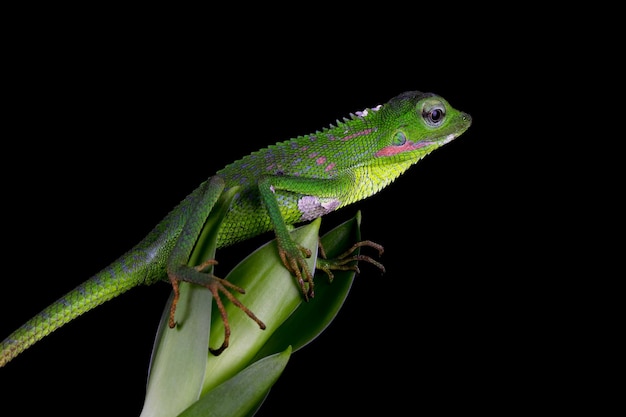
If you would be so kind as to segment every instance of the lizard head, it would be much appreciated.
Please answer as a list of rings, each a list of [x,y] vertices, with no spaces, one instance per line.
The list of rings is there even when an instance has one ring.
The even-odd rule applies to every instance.
[[[472,120],[470,115],[455,109],[443,98],[435,94],[410,91],[394,97],[385,104],[356,113],[352,119],[356,127],[348,129],[340,125],[340,132],[344,132],[342,139],[349,144],[353,140],[360,140],[358,146],[352,145],[352,149],[359,151],[351,153],[350,164],[344,167],[355,180],[347,198],[342,199],[342,206],[374,194],[391,183],[411,166],[433,151],[456,138],[469,128]]]
[[[389,126],[389,129],[382,129],[375,156],[383,158],[388,157],[417,161],[427,154],[458,137],[470,127],[472,120],[470,115],[455,109],[443,98],[432,93],[423,93],[416,91],[410,91],[396,96],[380,109],[378,115],[383,122],[382,126]]]

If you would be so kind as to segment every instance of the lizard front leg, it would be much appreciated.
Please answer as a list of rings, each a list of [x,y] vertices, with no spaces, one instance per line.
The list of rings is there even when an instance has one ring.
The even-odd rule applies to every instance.
[[[340,190],[350,188],[346,185],[351,179],[347,177],[339,177],[332,179],[309,178],[277,175],[268,175],[259,179],[258,184],[260,195],[275,232],[279,256],[283,264],[295,277],[305,300],[314,297],[314,283],[313,276],[306,261],[311,255],[310,251],[294,242],[291,237],[281,211],[295,210],[302,221],[312,220],[334,210],[340,206],[340,199],[336,196],[340,194]],[[288,192],[298,197],[298,203],[294,205],[292,198],[291,206],[281,206],[277,197],[277,192]],[[325,200],[329,203],[320,203]]]

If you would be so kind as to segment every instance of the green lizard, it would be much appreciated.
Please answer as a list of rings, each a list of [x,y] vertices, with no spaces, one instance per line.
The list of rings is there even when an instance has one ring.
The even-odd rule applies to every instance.
[[[293,242],[289,234],[289,226],[308,221],[375,194],[426,155],[464,133],[472,123],[470,115],[452,108],[446,100],[434,94],[411,91],[400,94],[384,104],[355,113],[320,131],[281,142],[250,154],[218,171],[191,193],[160,222],[144,239],[115,261],[35,316],[0,343],[0,368],[40,339],[82,314],[136,286],[153,284],[158,281],[169,281],[173,287],[174,297],[169,316],[169,327],[175,327],[175,313],[179,282],[188,282],[207,287],[213,295],[225,325],[226,333],[222,346],[210,350],[217,355],[228,346],[230,330],[220,295],[224,296],[240,308],[264,330],[265,324],[233,296],[233,292],[245,293],[243,289],[204,271],[215,260],[209,260],[196,267],[187,266],[187,262],[206,219],[225,189],[240,187],[218,231],[217,247],[221,248],[273,230],[276,238],[279,255],[286,268],[293,274],[306,301],[314,295],[314,282],[305,260],[312,253]],[[343,259],[320,261],[317,267],[332,276],[329,270],[350,268],[357,270],[356,266],[346,266],[348,261],[365,260],[383,268],[380,264],[367,256],[351,256],[349,252]],[[354,246],[371,246],[382,251],[382,246],[365,240]]]

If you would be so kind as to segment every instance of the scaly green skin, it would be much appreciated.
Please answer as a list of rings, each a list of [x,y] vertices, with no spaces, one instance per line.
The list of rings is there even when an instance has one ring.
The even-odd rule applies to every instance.
[[[196,268],[186,266],[195,242],[213,206],[224,190],[236,186],[241,187],[218,232],[218,248],[241,241],[271,230],[275,233],[281,258],[286,267],[295,275],[305,298],[313,297],[313,281],[304,260],[309,254],[289,238],[288,225],[313,219],[377,193],[426,155],[462,134],[471,124],[471,116],[453,108],[442,98],[433,94],[414,91],[398,95],[385,104],[353,114],[324,130],[276,144],[253,153],[227,166],[203,183],[175,208],[138,244],[107,267],[31,319],[0,343],[0,368],[34,343],[71,320],[135,286],[169,279],[177,295],[180,280],[207,286],[217,298],[221,292],[233,300],[225,282]],[[263,323],[244,307],[239,306],[263,328]],[[174,325],[175,302],[170,317],[170,326]],[[219,354],[227,345],[227,340],[215,353]]]

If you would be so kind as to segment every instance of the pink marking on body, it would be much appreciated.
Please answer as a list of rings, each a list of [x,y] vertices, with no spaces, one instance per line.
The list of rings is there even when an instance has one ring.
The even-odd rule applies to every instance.
[[[319,165],[321,165],[325,163],[326,161],[326,157],[324,156],[320,156],[322,157],[317,158],[316,163]]]
[[[336,163],[330,163],[325,169],[325,171],[329,171],[333,169],[336,165]]]
[[[372,132],[373,128],[369,128],[362,131],[354,133],[350,135],[346,136],[341,139],[342,141],[346,141],[360,136],[366,135]]]
[[[431,142],[423,142],[417,143],[409,141],[400,146],[389,146],[385,147],[378,151],[375,155],[376,157],[385,156],[390,156],[409,151],[421,148],[427,146],[431,144]]]
[[[300,149],[301,151],[305,151],[308,150],[309,147],[307,146],[301,146]]]
[[[311,158],[315,158],[318,154],[317,152],[312,152],[314,153],[309,154],[310,159]]]

